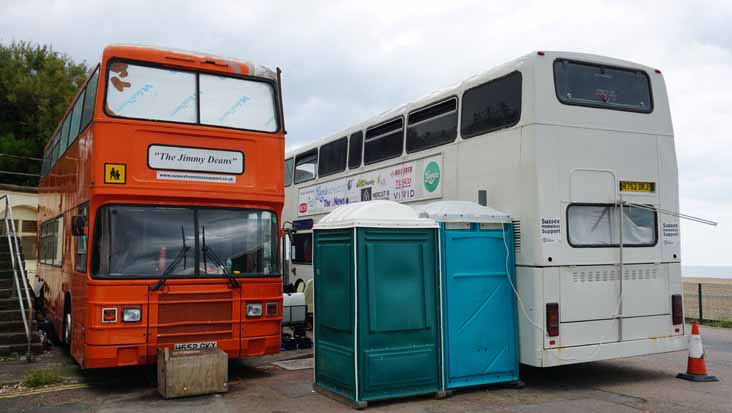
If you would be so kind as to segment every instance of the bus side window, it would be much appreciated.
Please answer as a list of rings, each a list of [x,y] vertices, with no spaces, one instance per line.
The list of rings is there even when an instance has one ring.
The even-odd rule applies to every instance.
[[[344,136],[332,142],[323,145],[320,149],[320,157],[318,167],[318,176],[325,176],[341,172],[346,169],[347,146],[348,144],[347,137]]]
[[[72,229],[76,242],[75,261],[76,272],[85,273],[87,268],[88,238],[88,204],[84,204],[78,207],[78,215],[73,218],[72,223]]]
[[[461,120],[461,135],[465,139],[489,132],[514,126],[520,121],[521,111],[522,75],[516,71],[501,78],[490,81],[465,91],[462,101]]]
[[[61,267],[63,256],[64,224],[63,215],[45,222],[41,226],[41,234],[39,238],[39,259],[41,263]]]
[[[404,119],[400,117],[367,129],[364,147],[364,163],[367,165],[401,156],[403,152],[404,138]]]
[[[304,153],[297,156],[295,162],[294,183],[296,184],[308,181],[314,179],[318,160],[318,153],[316,148],[312,150]]]
[[[350,136],[348,158],[348,169],[355,169],[360,167],[362,163],[363,132],[359,131],[354,133]]]
[[[284,173],[284,186],[287,187],[291,186],[293,178],[294,160],[293,158],[288,158],[290,159],[285,160]]]
[[[439,102],[413,112],[408,115],[408,122],[406,144],[407,153],[411,153],[449,143],[454,141],[457,135],[457,98],[452,98],[446,101]]]
[[[293,235],[293,251],[292,262],[298,264],[312,264],[312,233],[303,233],[297,234],[297,233]]]

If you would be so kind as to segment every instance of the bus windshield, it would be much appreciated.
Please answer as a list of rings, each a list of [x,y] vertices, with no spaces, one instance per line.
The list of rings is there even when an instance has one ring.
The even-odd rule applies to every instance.
[[[564,60],[559,60],[554,63],[556,93],[560,101],[565,104],[594,107],[650,113],[653,109],[649,79],[646,73],[640,70],[623,69],[594,64],[575,62]]]
[[[100,208],[96,219],[92,263],[92,273],[96,276],[156,277],[165,273],[171,277],[202,277],[223,276],[228,273],[237,276],[269,276],[277,274],[277,223],[276,215],[268,211],[236,209],[150,206],[108,205]]]
[[[171,69],[116,61],[109,65],[105,106],[106,113],[111,116],[147,120],[164,121],[251,130],[266,132],[274,132],[278,129],[274,91],[273,85],[265,81]]]

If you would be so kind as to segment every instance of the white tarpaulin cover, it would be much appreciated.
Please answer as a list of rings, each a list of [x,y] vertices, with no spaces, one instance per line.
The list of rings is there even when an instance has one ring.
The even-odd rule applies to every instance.
[[[569,234],[569,240],[572,245],[581,246],[618,245],[619,231],[618,219],[620,211],[620,207],[601,205],[573,205],[568,208]],[[655,227],[656,220],[654,211],[641,208],[624,207],[623,232],[623,245],[629,246],[648,245],[655,245],[656,237]]]

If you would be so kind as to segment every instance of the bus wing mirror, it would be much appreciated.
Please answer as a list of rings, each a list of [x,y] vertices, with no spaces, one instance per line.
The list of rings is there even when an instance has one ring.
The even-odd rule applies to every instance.
[[[86,216],[77,215],[72,217],[71,226],[73,236],[82,236],[86,235],[85,233],[85,229],[87,225]]]

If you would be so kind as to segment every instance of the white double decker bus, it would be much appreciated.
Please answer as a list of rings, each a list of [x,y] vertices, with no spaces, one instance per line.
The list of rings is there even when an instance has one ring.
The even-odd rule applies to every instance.
[[[678,177],[672,124],[664,79],[659,70],[622,60],[593,55],[562,52],[535,52],[389,111],[285,155],[286,197],[283,218],[297,230],[288,258],[290,277],[300,288],[312,275],[312,225],[338,205],[374,199],[389,199],[414,205],[440,200],[466,200],[479,202],[512,214],[514,220],[521,363],[542,367],[686,349],[683,318],[679,231],[678,211]]]

